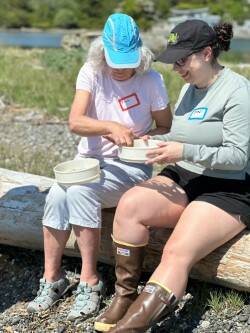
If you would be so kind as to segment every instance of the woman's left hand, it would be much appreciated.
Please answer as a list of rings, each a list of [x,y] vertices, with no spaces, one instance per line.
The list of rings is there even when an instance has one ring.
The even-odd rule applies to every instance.
[[[161,164],[170,163],[174,163],[181,160],[182,159],[183,149],[183,144],[178,142],[159,142],[158,144],[159,148],[155,148],[151,150],[147,153],[148,160],[144,163],[149,164],[157,163]]]

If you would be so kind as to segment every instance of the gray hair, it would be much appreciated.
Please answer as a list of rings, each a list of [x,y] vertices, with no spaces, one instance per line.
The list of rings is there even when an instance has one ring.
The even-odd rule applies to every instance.
[[[98,37],[91,43],[87,56],[87,62],[89,62],[93,67],[96,71],[102,71],[107,65],[104,54],[104,50],[102,38]],[[141,62],[139,67],[135,68],[137,74],[142,74],[147,71],[151,68],[151,64],[154,58],[154,55],[150,49],[142,45],[141,50]]]

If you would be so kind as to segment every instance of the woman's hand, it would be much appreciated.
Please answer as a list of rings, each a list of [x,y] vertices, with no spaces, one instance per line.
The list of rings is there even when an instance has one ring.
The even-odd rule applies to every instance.
[[[182,143],[174,142],[160,142],[156,144],[160,147],[159,148],[155,148],[151,150],[147,153],[148,160],[144,163],[148,164],[159,163],[159,164],[172,163],[179,161],[182,159],[183,151],[183,145]]]
[[[133,146],[133,142],[136,137],[132,130],[125,127],[125,126],[115,122],[112,122],[110,125],[109,130],[110,128],[110,134],[104,135],[105,139],[106,138],[117,145],[129,146]]]
[[[142,136],[139,138],[146,142],[151,139],[151,136],[149,135],[145,135],[143,136]]]

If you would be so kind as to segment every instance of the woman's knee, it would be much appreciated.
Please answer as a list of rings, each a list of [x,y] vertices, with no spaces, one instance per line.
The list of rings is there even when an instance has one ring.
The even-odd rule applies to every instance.
[[[116,209],[115,220],[116,223],[122,223],[123,219],[127,221],[132,219],[134,220],[138,220],[139,218],[140,209],[138,209],[138,205],[140,205],[138,201],[138,194],[136,188],[131,188],[133,189],[128,190],[121,198]]]
[[[101,228],[101,210],[102,206],[98,194],[93,189],[87,186],[80,186],[74,185],[69,188],[67,192],[67,205],[69,213],[69,223],[73,225],[77,225],[81,227],[94,228]]]
[[[65,205],[66,195],[66,191],[60,185],[56,184],[54,184],[50,189],[46,198],[46,205],[48,206],[52,206]]]
[[[77,200],[82,197],[83,197],[83,196],[85,192],[84,187],[79,185],[74,185],[70,186],[67,190],[67,201],[73,201]]]
[[[71,231],[69,230],[64,230],[58,229],[51,227],[45,225],[44,227],[43,225],[43,234],[45,242],[45,247],[48,247],[52,245],[55,246],[56,244],[59,245],[62,243],[64,244],[67,240],[69,236]],[[51,242],[52,240],[52,244]]]
[[[141,213],[141,206],[138,199],[138,192],[136,188],[133,188],[125,193],[120,200],[117,208],[114,220],[113,229],[113,235],[115,240],[123,241],[132,244],[147,244],[149,235],[147,226],[145,228],[143,217]]]

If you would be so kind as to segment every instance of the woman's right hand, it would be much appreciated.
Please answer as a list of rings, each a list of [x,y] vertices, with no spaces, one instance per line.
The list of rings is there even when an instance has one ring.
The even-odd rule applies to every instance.
[[[136,137],[132,130],[116,122],[112,122],[110,125],[110,134],[103,136],[114,143],[119,146],[133,146],[133,142]]]

